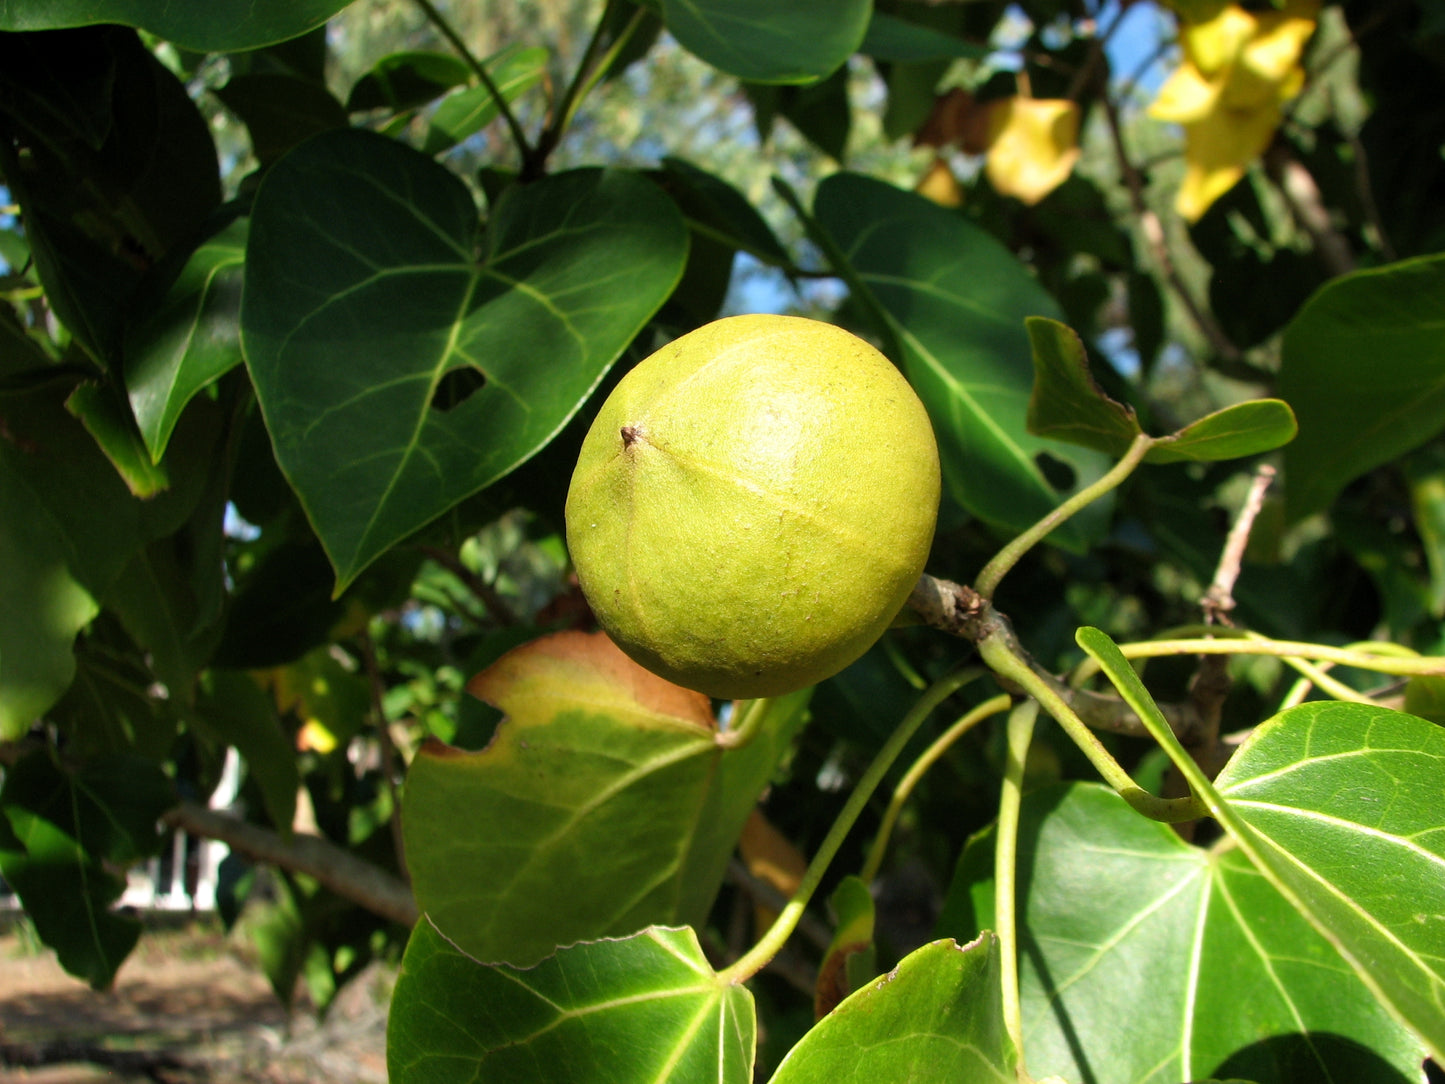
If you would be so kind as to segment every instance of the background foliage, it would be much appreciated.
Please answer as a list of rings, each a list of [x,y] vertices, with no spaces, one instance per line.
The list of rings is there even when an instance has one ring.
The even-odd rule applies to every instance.
[[[836,679],[757,708],[760,739],[730,748],[731,708],[641,678],[596,638],[566,558],[561,506],[580,437],[612,382],[660,344],[726,312],[788,310],[832,319],[879,343],[928,405],[943,455],[946,491],[929,573],[970,584],[1001,544],[1101,477],[1140,431],[1162,436],[1142,468],[1021,557],[992,599],[1042,669],[1132,680],[1079,626],[1098,626],[1138,661],[1146,640],[1195,625],[1261,450],[1277,470],[1228,598],[1235,625],[1275,639],[1445,655],[1445,8],[1436,0],[1250,2],[617,0],[544,4],[411,0],[174,4],[153,0],[17,0],[0,13],[0,870],[68,971],[105,988],[141,932],[114,904],[125,866],[160,852],[168,826],[230,839],[226,915],[248,911],[276,992],[323,1006],[369,959],[408,957],[391,1022],[394,1077],[529,1079],[540,1062],[582,1079],[907,1079],[915,1063],[968,1079],[1017,1078],[990,863],[1010,754],[989,682],[943,692],[844,838],[798,937],[747,988],[716,983],[774,917],[899,720],[970,648],[927,627],[898,628]],[[1212,664],[1165,654],[1146,665],[1153,697],[1206,715],[1196,779],[1138,728],[1101,740],[1147,786],[1208,796],[1215,819],[1184,835],[1133,815],[1057,728],[1041,723],[1020,774],[1020,995],[1027,1071],[1075,1080],[1416,1080],[1445,1047],[1441,784],[1445,677],[1285,659],[1285,651]],[[220,817],[203,809],[233,748],[247,768],[240,803]]]

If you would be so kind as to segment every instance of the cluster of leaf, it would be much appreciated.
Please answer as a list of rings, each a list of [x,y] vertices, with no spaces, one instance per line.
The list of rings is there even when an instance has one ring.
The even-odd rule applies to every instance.
[[[1282,16],[1262,4],[1175,3],[1188,24],[1245,27],[1225,61],[1186,32],[1184,61],[1219,92],[1191,114],[1216,141],[1259,144],[1183,223],[1170,208],[1187,168],[1178,133],[1147,116],[1103,41],[1151,3],[851,0],[607,0],[568,71],[544,41],[520,40],[479,61],[431,3],[437,46],[371,58],[364,76],[336,86],[325,27],[347,0],[17,0],[0,9],[0,285],[0,873],[69,971],[104,988],[139,936],[139,922],[113,909],[122,877],[215,790],[229,749],[247,765],[235,821],[270,831],[232,844],[278,865],[227,870],[226,914],[245,913],[281,997],[302,977],[318,1006],[371,959],[408,949],[389,1039],[394,1079],[750,1080],[889,1079],[1014,1079],[1017,1064],[1070,1079],[1419,1080],[1424,1053],[1444,1050],[1441,678],[1387,685],[1348,667],[1307,682],[1366,705],[1306,704],[1260,728],[1213,786],[1226,841],[1203,848],[1133,814],[1051,728],[1034,739],[1018,831],[1022,1052],[1009,1031],[990,851],[1008,759],[1002,727],[980,726],[930,753],[871,887],[853,878],[887,803],[857,799],[851,835],[829,830],[902,718],[923,725],[883,780],[892,786],[946,724],[909,709],[968,649],[928,628],[899,629],[835,680],[742,714],[760,736],[735,747],[717,706],[641,676],[595,637],[568,573],[559,512],[581,432],[627,363],[721,312],[739,252],[776,271],[780,291],[828,278],[845,287],[836,319],[881,343],[929,407],[944,461],[945,497],[930,573],[969,583],[998,547],[1101,478],[1139,432],[1166,433],[1125,486],[1070,518],[1014,568],[994,599],[1043,668],[1073,666],[1080,624],[1135,642],[1196,620],[1255,453],[1285,438],[1298,421],[1232,594],[1236,623],[1272,637],[1445,653],[1445,160],[1445,12],[1437,0],[1309,5],[1310,34],[1290,22],[1288,58],[1256,48]],[[942,201],[848,168],[774,188],[786,229],[703,162],[553,168],[602,83],[668,123],[645,89],[652,64],[681,50],[739,87],[761,138],[788,128],[845,167],[852,155],[952,181]],[[764,928],[823,844],[837,850],[806,935],[747,987],[718,978]],[[1217,728],[1250,729],[1307,693],[1281,662],[1234,663]],[[994,117],[1040,117],[1038,139],[968,138],[959,94]],[[422,918],[382,906],[346,873],[356,861],[393,888],[406,869]],[[1142,780],[1161,781],[1165,760],[1150,742],[1105,735],[1105,745]],[[1194,662],[1158,659],[1146,675],[1160,701],[1188,702]],[[1229,87],[1253,66],[1279,77],[1231,121]],[[962,715],[997,692],[972,685],[945,702]]]

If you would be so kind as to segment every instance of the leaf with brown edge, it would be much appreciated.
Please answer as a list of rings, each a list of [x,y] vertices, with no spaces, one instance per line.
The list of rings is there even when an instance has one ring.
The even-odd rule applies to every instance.
[[[707,697],[671,684],[633,663],[602,634],[567,631],[544,637],[509,652],[468,684],[468,690],[505,712],[490,745],[471,753],[431,741],[414,757],[402,808],[406,849],[418,905],[456,946],[479,960],[529,966],[566,943],[634,932],[653,923],[699,922],[705,917],[743,824],[802,718],[807,693],[774,700],[771,717],[750,744],[729,750],[719,739]]]

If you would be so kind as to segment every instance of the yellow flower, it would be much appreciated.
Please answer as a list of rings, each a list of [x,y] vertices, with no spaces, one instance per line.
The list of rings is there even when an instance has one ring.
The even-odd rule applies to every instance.
[[[1161,89],[1149,112],[1155,118],[1182,124],[1186,138],[1186,175],[1176,199],[1176,208],[1188,221],[1195,221],[1242,177],[1246,167],[1268,147],[1280,122],[1283,104],[1300,92],[1305,75],[1298,61],[1314,28],[1320,0],[1289,0],[1282,10],[1254,14],[1233,3],[1220,7],[1209,19],[1181,26],[1184,61]]]
[[[1080,155],[1078,140],[1080,116],[1077,104],[1067,100],[1049,100],[1015,97],[990,103],[990,136],[985,171],[994,189],[1002,194],[1015,197],[1027,204],[1036,204],[1067,179]]]

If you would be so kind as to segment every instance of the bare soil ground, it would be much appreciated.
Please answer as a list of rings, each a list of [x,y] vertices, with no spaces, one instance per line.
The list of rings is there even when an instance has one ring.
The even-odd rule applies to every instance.
[[[34,948],[14,933],[0,934],[0,1084],[88,1084],[95,1081],[174,1084],[284,1084],[385,1081],[385,1019],[391,977],[379,971],[366,973],[343,990],[322,1022],[304,1004],[287,1014],[260,971],[239,946],[213,927],[192,925],[180,929],[148,931],[121,970],[113,990],[100,994],[64,973],[48,950]]]

